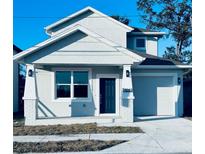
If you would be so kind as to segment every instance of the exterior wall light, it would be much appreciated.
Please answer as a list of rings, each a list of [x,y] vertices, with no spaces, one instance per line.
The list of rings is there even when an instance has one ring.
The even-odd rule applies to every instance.
[[[178,82],[179,86],[181,83],[181,79],[182,78],[178,77]]]
[[[30,69],[29,68],[28,75],[30,77],[34,76],[33,75],[33,71]]]
[[[130,71],[128,70],[126,70],[126,77],[130,77]]]

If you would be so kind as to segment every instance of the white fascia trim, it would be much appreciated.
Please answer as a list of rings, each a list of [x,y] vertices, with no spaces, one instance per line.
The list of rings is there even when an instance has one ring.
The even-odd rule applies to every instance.
[[[124,24],[120,22],[105,14],[89,6],[88,5],[88,9],[89,9],[94,12],[102,16],[103,16],[117,24],[118,24],[123,27],[129,30],[135,30],[133,28]]]
[[[74,13],[62,19],[57,21],[58,22],[54,22],[54,23],[49,25],[43,28],[46,30],[46,31],[64,22],[79,15],[84,12],[88,10],[87,7]]]
[[[118,24],[123,27],[129,30],[133,30],[134,29],[130,27],[110,17],[95,9],[89,6],[72,14],[71,15],[64,18],[52,24],[47,26],[44,28],[47,32],[48,34],[48,30],[64,22],[77,16],[80,14],[81,14],[89,10],[97,14],[99,14],[99,15],[104,17],[112,21],[117,24]]]
[[[142,69],[185,69],[192,68],[192,66],[190,65],[143,65],[145,66],[142,65],[138,65],[133,68]]]

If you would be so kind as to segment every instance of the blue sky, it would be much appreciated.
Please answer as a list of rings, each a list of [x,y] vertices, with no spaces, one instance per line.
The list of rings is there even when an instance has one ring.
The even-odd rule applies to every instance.
[[[90,6],[108,15],[116,15],[127,16],[131,20],[130,25],[138,27],[145,28],[145,25],[140,22],[139,13],[136,7],[136,0],[95,0],[14,0],[14,16],[13,20],[14,24],[13,30],[14,36],[14,43],[19,47],[24,50],[48,38],[48,37],[44,31],[44,27],[81,9],[87,6]],[[160,39],[159,44],[159,55],[161,56],[164,52],[166,47],[175,44],[171,39]]]

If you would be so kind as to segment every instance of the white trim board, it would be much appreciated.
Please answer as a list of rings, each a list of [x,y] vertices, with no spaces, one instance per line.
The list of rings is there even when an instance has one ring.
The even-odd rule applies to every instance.
[[[92,82],[92,69],[90,68],[61,68],[61,67],[59,68],[55,67],[57,68],[53,68],[52,71],[51,83],[52,87],[51,94],[51,101],[55,103],[68,103],[72,101],[81,102],[89,102],[93,101],[92,98],[93,91]],[[55,91],[56,91],[55,82],[55,72],[57,71],[88,71],[88,81],[89,79],[88,88],[88,97],[86,98],[75,98],[72,96],[73,94],[73,87],[71,86],[71,97],[67,98],[57,98],[56,100],[55,94],[56,96]],[[71,74],[71,78],[73,78],[72,73]],[[73,84],[71,83],[72,86]],[[70,81],[72,82],[72,80]]]
[[[166,34],[165,32],[131,32],[132,35],[143,35],[141,34],[150,35],[155,35],[162,36]]]
[[[136,69],[185,69],[192,68],[192,65],[138,65],[133,67]]]

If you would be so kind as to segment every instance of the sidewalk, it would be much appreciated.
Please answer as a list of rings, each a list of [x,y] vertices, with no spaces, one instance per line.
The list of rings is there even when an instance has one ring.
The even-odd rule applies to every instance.
[[[144,154],[142,153],[151,154],[191,154],[192,150],[192,122],[186,119],[182,118],[163,118],[159,119],[152,119],[141,121],[131,124],[120,124],[125,125],[136,126],[140,127],[146,133],[112,134],[80,134],[65,136],[14,136],[14,141],[21,142],[40,142],[55,141],[76,140],[80,139],[85,140],[127,140],[127,142],[99,151],[91,152],[64,152],[62,153],[73,154],[79,153],[82,154],[95,154],[100,153],[107,154],[116,153],[114,154],[121,153],[126,153]],[[108,126],[112,126],[116,124],[111,124]]]
[[[128,141],[140,136],[141,135],[144,133],[113,133],[115,134],[110,133],[108,134],[73,134],[65,136],[66,135],[54,135],[36,136],[14,136],[13,139],[14,142],[40,142],[57,141],[62,141],[79,140],[101,140],[105,141],[112,140],[124,140]]]

